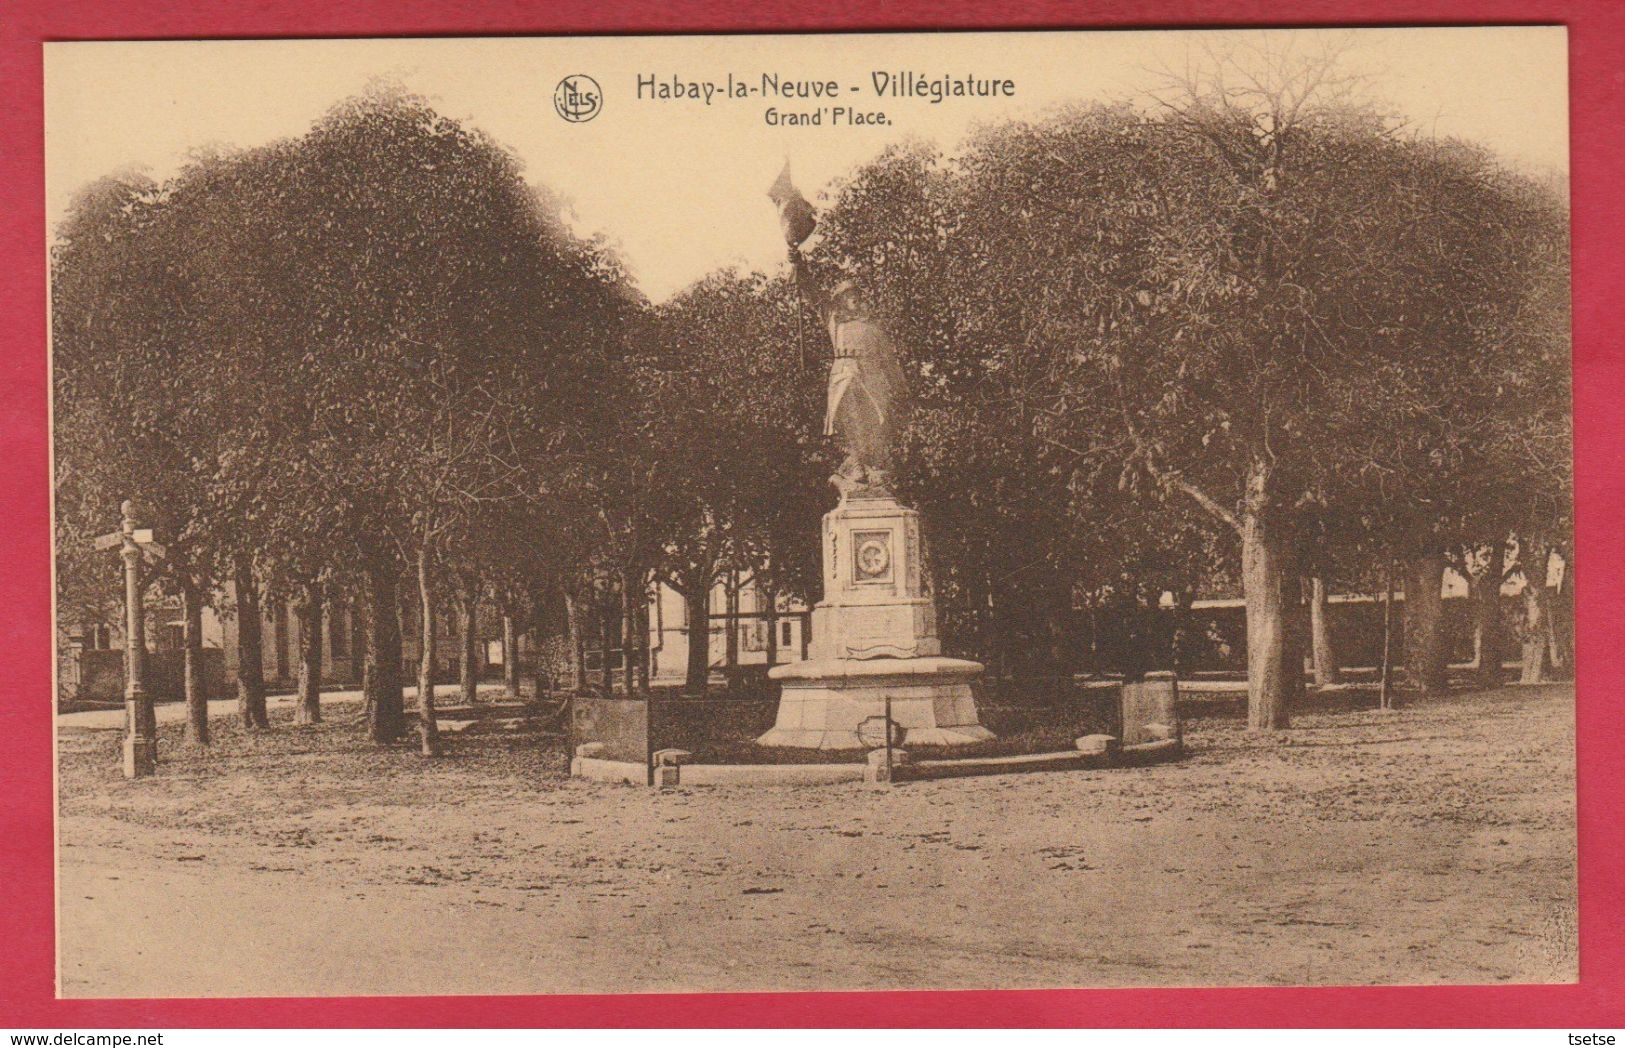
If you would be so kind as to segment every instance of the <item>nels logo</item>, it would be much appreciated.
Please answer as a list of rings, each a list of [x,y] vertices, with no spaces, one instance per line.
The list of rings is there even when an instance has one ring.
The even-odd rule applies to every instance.
[[[553,98],[555,110],[566,121],[579,123],[593,119],[602,110],[602,91],[597,81],[583,73],[564,77],[557,85]]]

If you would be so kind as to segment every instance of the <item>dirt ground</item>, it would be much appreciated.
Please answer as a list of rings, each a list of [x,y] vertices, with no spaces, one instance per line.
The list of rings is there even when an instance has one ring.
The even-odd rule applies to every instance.
[[[1321,696],[1278,738],[1247,734],[1234,701],[1196,703],[1185,725],[1191,757],[1179,763],[1129,770],[1034,774],[877,787],[693,788],[662,792],[563,779],[563,749],[536,735],[467,732],[452,737],[450,758],[427,763],[408,750],[373,750],[332,702],[329,724],[250,737],[222,724],[210,757],[190,755],[166,725],[161,776],[131,784],[118,777],[116,730],[61,726],[60,992],[69,997],[597,992],[618,991],[1571,981],[1576,976],[1573,687],[1556,685],[1452,695],[1383,715],[1358,691]]]

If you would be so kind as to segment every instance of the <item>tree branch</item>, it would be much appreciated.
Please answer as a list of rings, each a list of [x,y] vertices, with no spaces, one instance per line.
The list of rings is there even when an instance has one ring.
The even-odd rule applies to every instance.
[[[1166,473],[1148,461],[1147,468],[1155,478],[1165,485],[1185,493],[1210,514],[1239,533],[1242,529],[1242,525],[1236,514],[1176,473]]]

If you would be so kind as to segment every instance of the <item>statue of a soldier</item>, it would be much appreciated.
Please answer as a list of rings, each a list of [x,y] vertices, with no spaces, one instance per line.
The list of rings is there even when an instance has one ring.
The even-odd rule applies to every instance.
[[[811,207],[790,182],[788,164],[769,194],[778,207],[790,260],[795,269],[798,287],[825,319],[833,352],[829,378],[824,433],[835,438],[846,457],[830,480],[844,498],[889,496],[894,445],[906,401],[903,374],[890,336],[872,317],[858,284],[844,279],[826,293],[799,249],[816,226]]]

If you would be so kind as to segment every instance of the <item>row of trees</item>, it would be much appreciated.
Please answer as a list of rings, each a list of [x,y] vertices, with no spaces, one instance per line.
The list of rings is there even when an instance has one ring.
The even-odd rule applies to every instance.
[[[200,156],[164,185],[137,178],[109,179],[88,189],[60,230],[52,258],[59,548],[72,559],[123,492],[135,495],[169,544],[161,584],[183,602],[189,666],[196,660],[199,608],[232,581],[241,639],[240,698],[245,723],[266,724],[257,638],[262,594],[294,601],[302,629],[300,719],[316,719],[325,596],[346,591],[366,613],[365,689],[371,735],[388,742],[404,731],[397,586],[409,581],[421,609],[419,735],[425,754],[438,750],[432,693],[436,608],[455,593],[467,614],[484,588],[518,616],[537,579],[574,562],[582,493],[602,479],[581,468],[595,418],[606,413],[597,386],[626,353],[622,330],[641,306],[609,251],[570,234],[557,203],[525,185],[515,159],[477,132],[442,118],[418,98],[380,94],[340,105],[303,137],[246,153]],[[188,672],[189,737],[204,744],[209,733],[201,688]]]
[[[1328,585],[1375,590],[1402,564],[1420,683],[1437,687],[1444,665],[1434,597],[1446,563],[1473,579],[1480,606],[1493,609],[1509,569],[1540,582],[1551,550],[1570,566],[1566,212],[1561,198],[1471,147],[1410,137],[1339,99],[1323,103],[1305,66],[1237,91],[1224,78],[1187,82],[1159,107],[1087,107],[983,130],[952,155],[921,145],[893,149],[839,185],[823,217],[813,265],[859,279],[896,335],[917,403],[905,440],[902,483],[925,513],[948,640],[1012,673],[1054,670],[1057,616],[1081,602],[1122,607],[1236,581],[1247,599],[1251,723],[1284,727],[1304,648],[1325,643],[1310,627]],[[257,608],[265,596],[294,601],[302,619],[301,718],[317,718],[322,607],[341,593],[364,612],[367,731],[382,743],[405,731],[399,614],[404,590],[421,611],[418,737],[426,755],[438,751],[432,696],[436,608],[454,600],[467,627],[481,598],[519,623],[561,606],[564,627],[624,650],[632,688],[647,638],[644,594],[658,580],[685,594],[691,622],[705,622],[713,583],[748,569],[769,593],[817,599],[816,532],[831,455],[820,434],[823,334],[787,276],[717,272],[658,308],[641,299],[606,245],[574,235],[557,200],[527,185],[512,155],[413,96],[380,92],[339,105],[303,137],[249,152],[201,156],[165,184],[124,176],[89,187],[59,230],[52,258],[59,579],[65,613],[95,597],[108,570],[87,551],[128,494],[148,508],[171,548],[159,583],[181,600],[193,660],[203,604],[239,617],[239,699],[245,724],[265,725]],[[208,741],[201,684],[189,673],[190,737]],[[705,688],[707,644],[690,644],[689,688]],[[1498,633],[1487,615],[1482,664],[1498,667]],[[1551,620],[1545,585],[1527,586],[1532,614]],[[817,366],[798,366],[800,339],[815,343]]]
[[[658,579],[686,594],[703,624],[712,583],[745,569],[762,585],[802,594],[815,554],[802,533],[822,508],[818,391],[789,362],[799,302],[787,280],[722,272],[656,309],[647,304],[604,243],[574,235],[558,200],[525,182],[514,156],[411,95],[384,89],[336,106],[306,136],[247,152],[198,155],[172,180],[114,176],[86,188],[59,229],[52,256],[59,595],[63,616],[108,619],[112,570],[89,544],[132,494],[169,547],[154,585],[184,608],[189,739],[208,744],[199,619],[206,604],[237,620],[239,709],[245,725],[267,725],[260,608],[266,600],[291,603],[299,621],[299,721],[319,720],[324,611],[341,601],[362,614],[367,732],[384,743],[405,732],[402,622],[418,627],[418,735],[425,755],[439,750],[433,696],[438,620],[449,601],[462,622],[464,693],[472,691],[474,620],[482,601],[501,608],[511,654],[515,628],[585,633],[635,666],[647,635],[645,594]],[[702,691],[709,671],[701,642],[689,678]]]
[[[1337,89],[1333,55],[1256,70],[1221,55],[1202,74],[1178,78],[1152,106],[1093,106],[985,129],[951,157],[927,146],[898,147],[856,175],[836,193],[820,253],[825,264],[858,275],[876,294],[908,354],[921,402],[904,479],[951,552],[939,570],[963,607],[1052,609],[1083,591],[1190,594],[1216,576],[1237,581],[1246,601],[1251,725],[1285,727],[1313,622],[1322,623],[1327,580],[1373,593],[1398,564],[1410,605],[1410,669],[1422,688],[1442,687],[1445,658],[1438,596],[1447,563],[1474,581],[1486,675],[1501,667],[1498,600],[1511,558],[1528,583],[1527,666],[1536,680],[1552,647],[1547,565],[1554,550],[1572,572],[1566,205],[1561,195],[1466,144],[1411,136]],[[1321,667],[1336,666],[1320,630]],[[1021,613],[996,617],[1007,634]]]

